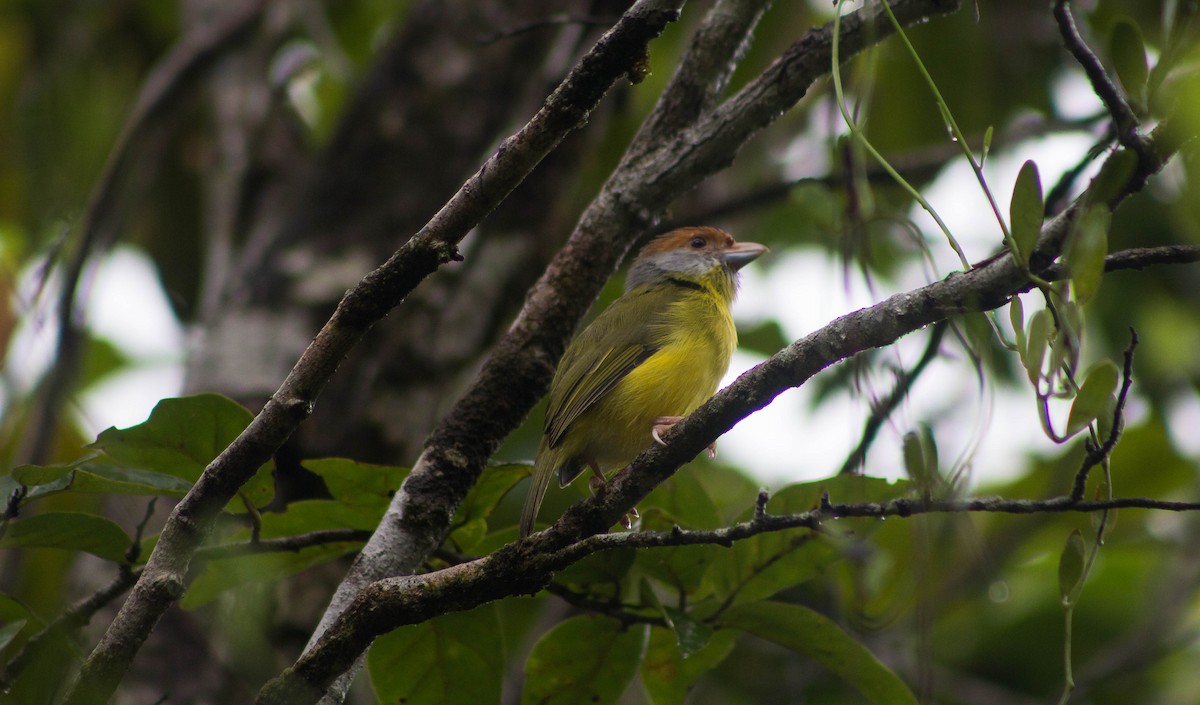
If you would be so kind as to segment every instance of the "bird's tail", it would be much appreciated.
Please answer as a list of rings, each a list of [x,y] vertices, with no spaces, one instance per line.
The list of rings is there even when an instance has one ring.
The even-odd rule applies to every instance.
[[[536,520],[539,509],[555,469],[558,464],[558,453],[543,447],[539,451],[535,459],[531,485],[521,515],[519,527],[519,537],[524,538],[531,534]]]

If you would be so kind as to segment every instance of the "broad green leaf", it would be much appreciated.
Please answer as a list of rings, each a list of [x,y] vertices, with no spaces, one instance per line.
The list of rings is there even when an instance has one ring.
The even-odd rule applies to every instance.
[[[17,481],[30,487],[44,487],[53,486],[58,490],[70,490],[76,492],[95,494],[122,494],[183,496],[191,487],[190,483],[171,475],[150,471],[119,467],[85,461],[62,466],[21,466],[13,470],[12,476]]]
[[[624,578],[635,561],[637,550],[623,548],[594,553],[556,573],[556,581],[563,583],[588,587],[599,584],[609,586],[619,584]]]
[[[19,620],[0,626],[0,651],[3,651],[17,636],[28,622],[25,620]]]
[[[691,593],[699,587],[708,569],[716,555],[725,549],[712,545],[693,545],[645,549],[636,552],[636,564],[648,575],[678,590]],[[659,507],[652,507],[642,510],[641,531],[670,531],[681,524]]]
[[[22,465],[13,469],[11,473],[12,478],[18,483],[30,487],[39,486],[59,482],[70,475],[75,468],[71,465],[42,466],[32,465]]]
[[[525,665],[525,686],[521,701],[523,705],[576,705],[582,703],[593,705],[611,705],[617,701],[635,675],[645,650],[649,631],[646,625],[637,625],[627,628],[615,620],[597,616],[584,615],[571,618],[559,624],[541,638],[534,647]]]
[[[302,461],[303,467],[322,478],[333,499],[351,505],[387,506],[402,482],[409,472],[409,468],[368,464],[342,458],[325,458]]]
[[[1120,373],[1114,361],[1106,359],[1097,363],[1088,371],[1069,412],[1066,434],[1070,436],[1080,431],[1109,408],[1109,401],[1117,387]]]
[[[167,474],[133,468],[126,468],[94,463],[84,463],[76,468],[70,487],[72,491],[84,493],[101,494],[159,495],[182,497],[192,486],[180,478]]]
[[[101,433],[92,447],[101,449],[119,466],[168,474],[194,484],[207,465],[243,431],[252,419],[250,412],[230,399],[216,394],[201,394],[182,398],[164,399],[155,406],[146,422],[126,429],[109,428]],[[274,484],[269,463],[263,465],[239,492],[257,506],[264,506],[272,500]],[[226,509],[236,512],[245,511],[241,499],[233,499]]]
[[[1106,205],[1098,205],[1090,208],[1084,213],[1074,229],[1065,251],[1064,256],[1070,276],[1075,301],[1083,305],[1092,298],[1098,289],[1104,274],[1105,258],[1107,254],[1107,239],[1111,218],[1111,214]]]
[[[24,493],[17,506],[23,507],[33,500],[60,492],[69,488],[71,480],[68,466],[68,472],[61,473],[50,470],[45,474],[31,472],[32,477],[38,480],[39,484],[24,484],[16,478],[21,475],[17,471],[27,471],[38,466],[20,466],[11,473],[0,476],[0,503],[6,503],[18,492]]]
[[[906,433],[902,442],[903,459],[906,471],[919,490],[927,493],[933,490],[939,478],[939,463],[936,442],[931,429],[927,424],[922,424],[919,430]]]
[[[114,562],[124,562],[124,555],[133,541],[121,527],[109,520],[92,514],[77,512],[49,512],[11,521],[0,541],[0,548],[52,548],[86,552]]]
[[[130,365],[131,361],[112,341],[102,337],[88,336],[83,357],[83,368],[80,375],[82,386],[87,387]]]
[[[1112,58],[1115,70],[1128,99],[1132,103],[1135,110],[1144,110],[1147,104],[1147,82],[1149,71],[1144,41],[1139,27],[1131,18],[1123,17],[1114,23],[1110,37]]]
[[[261,553],[210,561],[204,564],[203,571],[190,587],[182,602],[183,607],[191,609],[205,604],[229,589],[249,583],[270,582],[310,567],[358,550],[363,545],[361,541],[329,543],[313,546],[294,552]],[[266,513],[261,517],[260,534],[262,540],[298,536],[316,531],[335,529],[372,530],[377,526],[385,508],[346,504],[331,500],[301,500],[289,504],[283,513]],[[249,541],[249,529],[242,529],[227,540],[228,544]],[[152,546],[143,546],[142,555],[149,555]]]
[[[750,602],[764,599],[785,588],[802,583],[816,576],[841,557],[835,540],[806,530],[762,533],[717,552],[705,575],[704,586],[698,594],[704,596],[711,594],[723,600],[732,597],[735,603]],[[822,494],[828,492],[832,502],[884,502],[904,494],[911,486],[906,482],[891,483],[882,479],[853,475],[843,475],[825,480],[788,486],[773,495],[767,507],[769,512],[777,514],[798,513],[818,507]],[[843,519],[838,522],[837,531],[853,532],[859,536],[869,535],[878,525],[878,520]]]
[[[652,705],[683,705],[694,682],[702,675],[718,666],[731,652],[740,634],[736,630],[723,629],[716,631],[703,649],[685,658],[677,642],[677,634],[671,630],[652,626],[646,654],[641,667],[641,680],[648,699]]]
[[[465,498],[457,510],[453,522],[454,528],[449,539],[463,552],[469,552],[475,549],[487,534],[487,520],[497,504],[507,492],[532,472],[532,466],[524,464],[507,464],[487,467]]]
[[[1053,320],[1049,310],[1041,309],[1034,314],[1030,319],[1027,337],[1028,346],[1023,359],[1030,382],[1036,387],[1043,376],[1042,370],[1050,336],[1053,330]]]
[[[1100,412],[1096,418],[1098,435],[1102,442],[1108,439],[1113,431],[1113,424],[1117,401],[1117,394],[1110,394],[1106,400]]]
[[[347,505],[333,500],[299,500],[289,504],[283,513],[265,513],[261,520],[261,538],[275,538],[298,535],[320,530],[343,528],[365,530],[372,530],[379,524],[385,508],[356,505]]]
[[[697,473],[678,473],[659,487],[640,504],[642,515],[642,531],[670,531],[676,526],[688,529],[713,529],[722,525],[722,519],[707,491],[697,478]],[[711,545],[698,545],[648,549],[637,553],[637,563],[647,574],[680,590],[691,592],[698,588],[713,558],[724,549]]]
[[[0,593],[0,622],[8,622],[20,620],[33,623],[40,627],[45,625],[29,608],[20,601],[6,594]]]
[[[1137,167],[1138,159],[1136,154],[1126,149],[1122,149],[1113,153],[1106,159],[1099,172],[1088,186],[1088,202],[1099,205],[1109,204],[1116,196],[1125,190]]]
[[[1058,571],[1060,594],[1064,607],[1069,606],[1072,600],[1072,596],[1083,577],[1085,548],[1080,531],[1075,528],[1068,537],[1061,554]]]
[[[367,663],[372,685],[378,702],[411,705],[443,705],[500,703],[505,660],[502,648],[503,636],[495,607],[487,604],[468,612],[449,613],[420,624],[402,627],[377,639],[368,652]]]
[[[707,646],[713,635],[712,627],[696,619],[685,610],[672,607],[665,607],[664,611],[677,635],[680,654],[683,658],[687,659]]]
[[[1011,235],[1017,247],[1021,263],[1027,264],[1039,235],[1044,216],[1044,204],[1040,178],[1036,164],[1031,160],[1025,162],[1019,172],[1014,188],[1010,208],[1010,227]]]
[[[1019,296],[1013,296],[1010,301],[1009,312],[1010,320],[1014,333],[1015,343],[1018,355],[1022,361],[1024,361],[1027,342],[1025,329],[1023,305]]]
[[[124,429],[110,428],[102,432],[92,447],[99,448],[120,465],[166,473],[194,483],[208,464],[238,436],[252,420],[250,412],[228,398],[213,393],[187,397],[165,399],[157,403],[146,422]]]
[[[204,570],[190,585],[180,604],[185,609],[194,609],[206,604],[232,588],[254,583],[269,583],[316,565],[330,561],[359,549],[362,543],[338,542],[312,546],[293,552],[279,552],[261,553],[209,561],[204,565]]]
[[[868,701],[877,705],[917,705],[917,699],[901,678],[881,662],[865,647],[827,617],[800,605],[768,602],[735,606],[720,617],[720,625],[750,633],[815,660],[858,690]]]

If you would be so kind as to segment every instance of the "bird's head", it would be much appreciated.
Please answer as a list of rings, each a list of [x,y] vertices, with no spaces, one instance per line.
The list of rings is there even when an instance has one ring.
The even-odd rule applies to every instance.
[[[767,251],[765,245],[749,242],[737,242],[729,233],[717,228],[704,226],[681,228],[657,237],[640,251],[630,268],[626,283],[626,292],[642,286],[659,284],[674,279],[709,286],[726,293],[731,299],[736,286],[736,275],[738,270]]]

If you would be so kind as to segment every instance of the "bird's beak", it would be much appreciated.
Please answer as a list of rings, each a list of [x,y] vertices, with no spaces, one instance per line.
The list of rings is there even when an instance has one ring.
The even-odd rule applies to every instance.
[[[738,242],[723,252],[720,256],[723,263],[731,269],[735,271],[756,259],[769,250],[766,246],[751,242]]]

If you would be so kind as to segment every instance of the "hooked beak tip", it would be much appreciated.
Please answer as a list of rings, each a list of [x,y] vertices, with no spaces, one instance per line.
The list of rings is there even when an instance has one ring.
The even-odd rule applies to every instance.
[[[739,242],[722,254],[721,259],[725,265],[736,271],[759,257],[768,251],[767,247],[758,243],[748,242]]]

